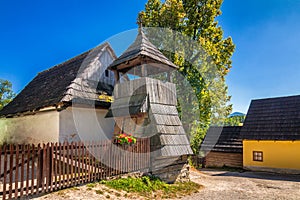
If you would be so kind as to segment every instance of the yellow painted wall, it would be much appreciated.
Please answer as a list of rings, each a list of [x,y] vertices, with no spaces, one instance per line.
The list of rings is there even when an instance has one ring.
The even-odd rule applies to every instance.
[[[261,141],[253,140],[243,140],[243,163],[244,167],[255,167],[276,168],[291,169],[300,170],[300,141],[273,141],[259,140]],[[263,162],[253,161],[253,151],[263,151]]]

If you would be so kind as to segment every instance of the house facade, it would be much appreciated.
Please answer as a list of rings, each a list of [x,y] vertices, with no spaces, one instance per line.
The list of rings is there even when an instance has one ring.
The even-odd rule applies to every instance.
[[[204,163],[205,167],[223,167],[225,166],[230,167],[234,167],[243,168],[243,154],[242,140],[240,137],[241,126],[229,126],[221,127],[217,126],[213,126],[208,129],[205,139],[201,145],[201,150],[204,150],[205,154]]]
[[[289,96],[291,97],[272,98],[268,99],[254,100],[252,101],[240,135],[243,139],[243,165],[246,169],[267,171],[289,173],[300,173],[300,96]]]
[[[106,68],[116,59],[116,55],[108,43],[105,43],[97,47],[40,73],[17,95],[15,99],[0,111],[0,141],[3,143],[28,143],[55,142],[87,140],[100,140],[112,137],[114,123],[113,119],[107,119],[105,116],[111,103],[104,99],[100,99],[99,96],[111,96],[114,84],[114,74]]]

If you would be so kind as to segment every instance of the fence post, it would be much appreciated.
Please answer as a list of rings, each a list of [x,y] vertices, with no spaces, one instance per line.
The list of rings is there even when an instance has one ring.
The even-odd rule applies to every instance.
[[[12,197],[12,193],[13,187],[12,189],[13,181],[13,162],[14,152],[14,148],[13,144],[10,144],[10,151],[9,149],[10,154],[9,165],[10,166],[9,169],[9,199],[13,198]]]
[[[43,149],[41,149],[41,145],[39,143],[38,145],[38,154],[37,156],[38,160],[37,175],[37,190],[36,192],[38,195],[39,191],[39,187],[40,189],[42,185],[42,181],[43,177],[42,178],[43,172]]]
[[[7,174],[7,152],[6,147],[8,146],[4,145],[4,150],[3,148],[4,154],[4,167],[3,176],[4,174],[3,181],[3,200],[7,199],[6,198],[6,186],[7,180],[6,182]]]
[[[52,143],[50,144],[49,159],[50,163],[49,164],[49,178],[50,176],[49,180],[50,190],[52,193],[53,189],[53,182],[54,166],[54,162],[53,158],[54,150],[54,143]]]
[[[16,144],[15,150],[16,152],[15,157],[15,190],[14,197],[16,200],[18,196],[19,182],[19,178],[18,180],[19,176],[19,144]],[[14,168],[10,169],[13,170]]]

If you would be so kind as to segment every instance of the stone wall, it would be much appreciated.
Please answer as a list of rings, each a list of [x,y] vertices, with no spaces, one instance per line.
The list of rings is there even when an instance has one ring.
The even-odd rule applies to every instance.
[[[151,164],[150,173],[155,176],[159,177],[162,181],[169,183],[188,181],[189,181],[189,166],[187,161],[188,155],[183,155],[185,156],[176,157],[170,158],[172,157],[164,158],[158,158],[152,159]]]

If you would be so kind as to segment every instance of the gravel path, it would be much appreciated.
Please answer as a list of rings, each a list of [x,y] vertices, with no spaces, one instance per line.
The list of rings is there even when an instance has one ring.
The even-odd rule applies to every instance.
[[[274,199],[278,200],[285,199],[300,199],[300,175],[284,175],[261,172],[244,172],[242,173],[236,172],[218,171],[212,170],[205,170],[200,173],[192,171],[191,173],[191,177],[193,181],[203,185],[205,188],[198,193],[188,197],[182,198],[185,200],[198,199],[196,200],[207,199],[211,200],[216,199],[228,200],[241,199],[245,199],[249,200],[253,199],[258,200]]]
[[[245,172],[241,173],[237,172],[220,171],[214,170],[204,170],[200,172],[192,169],[191,174],[191,180],[204,186],[199,192],[187,197],[184,197],[183,200],[234,200],[238,199],[253,200],[266,200],[273,199],[280,200],[287,199],[291,200],[296,199],[300,200],[300,175],[283,175],[259,172]],[[65,200],[108,199],[118,200],[132,199],[146,199],[129,193],[116,191],[108,188],[103,185],[97,184],[94,188],[89,188],[87,184],[85,185],[71,188],[38,197],[34,197],[30,199],[43,200]]]

